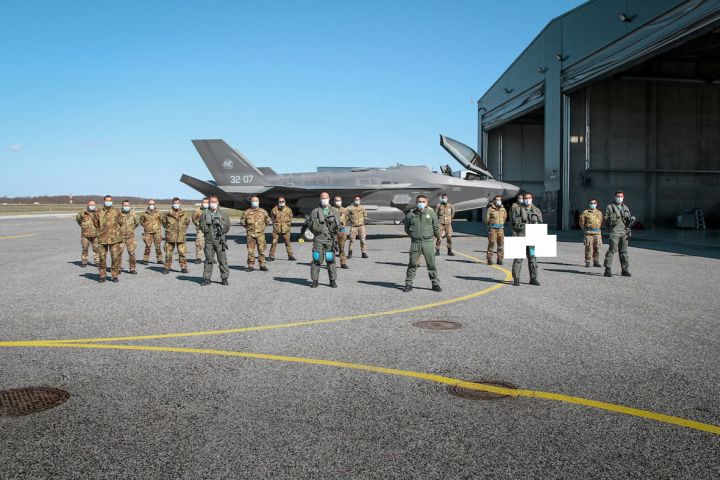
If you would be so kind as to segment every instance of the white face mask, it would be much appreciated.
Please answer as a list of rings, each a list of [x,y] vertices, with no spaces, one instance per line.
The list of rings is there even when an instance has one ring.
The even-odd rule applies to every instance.
[[[90,205],[87,207],[88,211],[94,212],[96,210],[96,206],[94,205]]]
[[[172,207],[175,210],[179,210],[180,206],[180,204],[178,203],[174,203],[173,202]]]
[[[524,199],[524,203],[526,206],[530,206],[532,203],[532,199]]]
[[[502,201],[500,200],[496,200],[495,203],[495,205],[499,207],[500,206],[502,206]]]
[[[624,199],[624,197],[622,196],[616,196],[615,199],[616,203],[620,204],[623,203]]]
[[[283,207],[285,206],[285,202],[279,202],[278,205],[279,207]]]
[[[342,201],[338,200],[339,201],[335,201],[335,205],[338,207],[341,207],[342,205]]]
[[[417,209],[420,210],[424,210],[425,206],[426,208],[426,203],[424,202],[417,202]]]
[[[360,205],[361,202],[360,199],[355,199],[354,202],[355,205]]]
[[[441,203],[446,204],[448,200],[445,196],[444,198],[441,198]]]
[[[212,210],[216,210],[218,206],[218,203],[214,202],[210,202],[212,203],[209,203],[209,208]]]
[[[130,210],[130,206],[122,206],[122,210],[123,212],[128,213]]]
[[[258,208],[259,206],[259,201],[251,201],[251,207],[254,208]]]
[[[321,206],[326,207],[329,205],[329,199],[325,198],[321,198],[320,201]]]
[[[155,205],[153,204],[148,206],[149,210],[155,210]]]
[[[202,203],[202,209],[207,209],[209,205],[208,203]]]
[[[597,205],[596,203],[590,203],[589,205],[590,209],[596,209]]]
[[[112,201],[105,201],[104,203],[105,207],[112,207],[113,203]]]

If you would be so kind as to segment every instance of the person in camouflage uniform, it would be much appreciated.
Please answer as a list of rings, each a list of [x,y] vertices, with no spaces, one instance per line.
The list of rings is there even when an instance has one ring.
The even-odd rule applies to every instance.
[[[520,191],[517,196],[516,201],[512,203],[511,207],[510,218],[512,219],[516,211],[524,206],[524,196],[525,192],[521,191]],[[513,236],[515,236],[514,234],[513,232]]]
[[[611,268],[614,254],[618,251],[621,267],[621,276],[630,277],[628,248],[631,232],[631,228],[635,221],[629,209],[624,203],[624,193],[618,190],[615,194],[615,203],[608,204],[605,210],[605,219],[609,235],[609,247],[607,251],[604,264],[605,270],[604,274],[607,278],[612,276]]]
[[[246,229],[246,240],[248,253],[247,268],[248,273],[254,271],[255,255],[255,251],[257,248],[259,266],[261,271],[268,271],[266,264],[265,253],[266,245],[265,232],[266,226],[271,223],[270,217],[267,211],[259,207],[259,198],[255,196],[251,198],[251,208],[246,210],[244,214],[243,222]]]
[[[514,236],[525,236],[525,224],[538,224],[543,222],[541,210],[532,204],[533,196],[530,192],[524,193],[524,206],[515,209],[512,218],[512,225]],[[537,260],[534,253],[535,246],[526,246],[526,253],[530,277],[530,284],[539,286]],[[513,285],[519,286],[520,280],[520,273],[523,259],[514,259],[512,269]]]
[[[338,248],[339,252],[340,266],[343,269],[348,269],[349,267],[347,263],[347,255],[345,249],[350,228],[348,225],[348,209],[342,206],[342,199],[339,195],[334,198],[334,207],[338,213],[339,225],[340,227],[338,231],[337,238]]]
[[[488,227],[487,265],[493,265],[493,252],[497,247],[496,259],[498,265],[502,265],[504,256],[504,225],[507,220],[507,212],[502,203],[502,196],[496,195],[493,200],[493,203],[487,208],[484,220]]]
[[[435,211],[438,217],[440,223],[439,234],[436,238],[435,251],[435,255],[439,255],[443,235],[446,239],[446,244],[448,256],[454,256],[452,249],[452,236],[453,232],[452,227],[452,223],[455,213],[455,207],[450,203],[448,203],[448,194],[441,194],[440,202],[436,207]]]
[[[135,236],[135,230],[139,223],[139,219],[136,215],[134,210],[130,207],[130,203],[127,199],[122,202],[122,216],[123,220],[122,224],[123,242],[129,256],[129,274],[136,274],[136,252],[137,244]]]
[[[176,196],[172,201],[172,210],[162,215],[162,223],[165,233],[165,260],[163,274],[167,274],[172,264],[174,250],[177,249],[178,253],[180,267],[182,273],[188,273],[186,253],[186,235],[188,226],[191,222],[191,218],[181,207],[180,199]]]
[[[284,197],[279,197],[278,201],[278,205],[271,210],[270,215],[273,224],[272,239],[271,247],[269,253],[268,261],[274,261],[279,238],[282,238],[286,248],[288,260],[292,261],[296,260],[293,254],[293,250],[291,242],[291,228],[293,217],[293,213],[290,207],[286,206],[286,202]]]
[[[353,205],[347,208],[347,212],[351,227],[349,245],[347,258],[352,258],[354,245],[356,237],[360,236],[360,243],[362,258],[368,258],[366,239],[366,232],[365,223],[368,216],[366,210],[361,204],[361,196],[355,196]]]
[[[600,249],[602,245],[602,239],[601,228],[603,221],[603,213],[597,209],[597,200],[592,199],[589,204],[589,208],[583,211],[579,218],[579,226],[584,232],[585,260],[585,267],[590,267],[592,261],[594,267],[600,267],[599,257]]]
[[[96,214],[96,205],[94,200],[89,200],[85,209],[79,212],[76,216],[76,221],[81,228],[81,267],[86,268],[88,261],[88,252],[90,247],[92,247],[94,264],[99,265],[99,249],[97,237],[98,233],[95,225],[94,218]]]
[[[209,199],[209,208],[203,212],[198,221],[199,229],[203,230],[205,241],[205,265],[204,265],[202,286],[210,285],[212,275],[214,259],[216,256],[219,267],[221,277],[222,285],[228,285],[229,267],[226,252],[227,248],[227,244],[225,236],[229,230],[230,224],[228,214],[219,208],[219,201],[217,196],[211,196]]]
[[[411,292],[420,256],[424,257],[427,267],[429,277],[434,291],[441,292],[437,271],[433,246],[433,239],[439,235],[439,220],[433,209],[427,206],[427,197],[419,194],[416,199],[416,207],[408,212],[404,220],[404,229],[411,239],[408,268],[407,267],[404,292]]]
[[[195,263],[200,265],[204,260],[204,233],[199,227],[199,217],[208,209],[209,203],[209,199],[206,197],[201,200],[201,206],[194,210],[192,217],[192,221],[196,231],[195,243],[196,253],[196,258]]]
[[[94,218],[95,226],[98,232],[98,242],[101,246],[99,254],[99,282],[102,283],[106,281],[106,270],[107,252],[110,251],[111,261],[111,281],[115,282],[119,281],[118,276],[120,271],[123,242],[122,224],[123,220],[122,213],[118,209],[113,207],[113,197],[107,194],[104,198],[104,203],[103,208],[96,212]]]
[[[309,229],[314,235],[312,251],[311,274],[312,288],[317,288],[319,284],[319,275],[323,261],[327,264],[329,279],[329,286],[333,288],[337,287],[336,279],[337,275],[335,256],[335,247],[336,237],[340,226],[338,210],[329,205],[330,196],[326,191],[320,194],[320,206],[311,211],[309,219]]]
[[[151,251],[151,247],[154,243],[156,254],[156,262],[159,264],[164,263],[162,259],[163,258],[161,246],[162,235],[161,231],[162,219],[160,212],[156,210],[155,200],[149,200],[147,210],[140,216],[140,224],[144,228],[143,239],[145,246],[143,260],[144,264],[148,264]]]

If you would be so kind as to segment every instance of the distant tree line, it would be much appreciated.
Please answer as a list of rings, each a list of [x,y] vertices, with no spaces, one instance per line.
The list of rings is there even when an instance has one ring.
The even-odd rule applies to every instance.
[[[0,197],[0,203],[17,204],[32,204],[36,202],[43,204],[70,204],[72,199],[72,203],[77,204],[84,204],[91,200],[102,201],[104,194],[99,195],[73,195],[72,197],[68,195],[46,196],[9,197],[5,196]],[[128,200],[133,204],[141,204],[146,203],[151,198],[117,195],[113,195],[114,200],[118,203],[123,200]],[[156,202],[161,204],[166,203],[171,203],[172,198],[153,198]],[[185,203],[196,203],[200,201],[199,197],[198,199],[181,199]]]

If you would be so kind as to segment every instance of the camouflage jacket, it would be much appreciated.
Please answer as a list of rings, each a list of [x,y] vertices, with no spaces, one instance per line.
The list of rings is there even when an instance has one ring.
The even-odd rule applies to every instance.
[[[162,217],[161,213],[156,210],[152,211],[146,208],[146,211],[141,215],[140,220],[140,225],[142,225],[145,233],[152,234],[157,233],[161,231]]]
[[[347,208],[348,217],[351,226],[359,226],[364,225],[368,215],[366,209],[361,205],[354,205],[354,204]]]
[[[432,208],[427,207],[421,211],[416,208],[409,211],[404,220],[404,227],[406,234],[408,234],[413,242],[431,241],[434,237],[439,236],[439,221],[437,215]]]
[[[532,224],[538,224],[543,222],[541,210],[534,205],[517,208],[512,214],[512,226],[514,233],[518,236],[525,236],[525,225],[529,223]]]
[[[192,215],[192,221],[197,230],[199,224],[199,220],[202,215],[206,210],[201,207],[197,207],[194,211]]]
[[[126,213],[122,213],[122,233],[125,238],[134,237],[135,233],[135,229],[139,224],[139,220],[134,210],[129,211],[131,212]]]
[[[94,219],[95,225],[98,231],[98,242],[104,245],[115,244],[123,241],[122,227],[123,221],[122,214],[120,210],[114,207],[103,207],[96,212]]]
[[[435,210],[439,221],[441,225],[451,224],[453,217],[454,219],[455,211],[454,206],[450,203],[445,204],[439,203]]]
[[[259,236],[264,235],[266,226],[271,223],[269,214],[266,210],[258,207],[259,208],[253,208],[247,209],[244,213],[243,221],[248,236],[258,237]]]
[[[95,212],[89,212],[86,208],[76,215],[76,220],[78,224],[81,228],[81,234],[83,237],[90,238],[97,237],[97,229],[95,225],[94,218],[96,214]]]
[[[206,242],[222,241],[229,230],[230,226],[230,223],[228,215],[224,209],[218,208],[217,212],[213,213],[213,211],[209,209],[203,211],[197,222],[198,226],[197,228],[204,233]]]
[[[190,217],[184,210],[180,209],[176,211],[172,210],[162,215],[162,224],[165,230],[165,241],[173,243],[184,243],[186,239],[187,228],[192,219]]]
[[[349,213],[348,212],[348,208],[344,207],[333,207],[337,210],[338,214],[338,218],[340,223],[341,228],[347,226]]]
[[[281,234],[290,233],[293,216],[292,210],[287,206],[280,208],[279,206],[275,206],[271,211],[270,215],[273,223],[273,232]]]
[[[311,211],[309,222],[309,229],[315,236],[314,242],[328,243],[333,242],[339,230],[339,214],[338,210],[332,207],[327,207],[327,215],[322,207],[318,207]]]
[[[629,228],[626,226],[630,224],[631,214],[629,208],[624,203],[620,204],[610,203],[605,210],[605,218],[609,233],[614,234],[626,234]]]
[[[582,212],[579,218],[579,224],[580,228],[584,230],[589,234],[599,234],[602,232],[600,231],[602,224],[603,220],[603,216],[602,212],[596,209],[587,209]]]
[[[491,227],[494,225],[504,225],[507,220],[507,213],[506,209],[502,206],[499,207],[494,205],[487,208],[484,220],[488,227],[493,228],[499,228],[497,227]]]

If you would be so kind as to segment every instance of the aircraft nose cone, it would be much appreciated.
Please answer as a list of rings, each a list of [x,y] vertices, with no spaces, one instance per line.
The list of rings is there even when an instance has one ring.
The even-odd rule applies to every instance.
[[[505,199],[514,198],[518,193],[520,189],[516,186],[511,184],[505,183],[503,183],[504,190],[503,193],[503,199]]]

